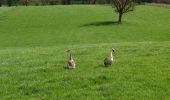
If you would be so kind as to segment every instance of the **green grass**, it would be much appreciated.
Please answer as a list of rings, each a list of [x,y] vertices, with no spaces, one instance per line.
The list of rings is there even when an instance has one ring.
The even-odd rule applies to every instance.
[[[112,8],[108,6],[80,5],[73,5],[71,6],[50,6],[36,7],[32,6],[28,7],[13,7],[9,8],[5,7],[0,7],[0,99],[22,99],[31,99],[35,100],[44,99],[57,99],[62,100],[68,99],[79,100],[88,99],[93,100],[104,99],[125,100],[170,100],[170,27],[170,9],[166,8],[151,6],[137,6],[134,12],[131,12],[123,16],[123,24],[119,25],[113,22],[117,20],[117,14],[113,12]],[[103,64],[103,60],[111,47],[117,49],[114,55],[115,61],[111,67],[104,68]],[[65,69],[67,57],[66,50],[71,48],[76,64],[77,69],[71,70]]]

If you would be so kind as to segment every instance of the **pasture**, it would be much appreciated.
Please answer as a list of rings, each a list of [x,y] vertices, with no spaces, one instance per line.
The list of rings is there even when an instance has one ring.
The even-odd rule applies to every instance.
[[[33,6],[25,7],[21,6],[15,7],[1,7],[0,10],[0,99],[4,100],[19,99],[23,100],[24,99],[39,100],[43,99],[47,100],[51,99],[66,100],[82,100],[86,99],[93,100],[106,100],[104,99],[113,100],[170,100],[170,8],[165,8],[161,7],[140,5],[135,8],[135,11],[128,13],[123,16],[123,24],[117,24],[117,15],[110,6],[94,5],[76,5],[60,6]],[[109,50],[112,46],[117,51],[114,53],[115,61],[111,67],[103,67],[103,61]],[[67,59],[67,55],[66,50],[72,49],[74,59],[76,62],[76,69],[70,70],[65,68]]]

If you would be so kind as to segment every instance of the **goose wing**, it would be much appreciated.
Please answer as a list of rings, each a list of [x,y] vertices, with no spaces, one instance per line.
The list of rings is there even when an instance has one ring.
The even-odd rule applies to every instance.
[[[105,58],[104,61],[104,65],[111,65],[112,64],[112,60],[107,58]]]
[[[70,68],[75,68],[75,64],[74,60],[69,60],[67,66]]]

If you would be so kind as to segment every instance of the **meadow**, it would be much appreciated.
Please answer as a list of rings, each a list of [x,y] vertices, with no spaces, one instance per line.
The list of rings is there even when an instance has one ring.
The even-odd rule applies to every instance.
[[[114,22],[117,20],[117,15],[110,6],[98,5],[73,5],[63,6],[60,5],[56,6],[32,6],[26,7],[22,6],[14,7],[0,7],[0,100],[23,100],[27,99],[32,100],[39,100],[43,99],[48,100],[107,100],[170,100],[170,8],[145,5],[140,5],[135,8],[135,11],[128,13],[123,16],[123,24],[118,24]],[[76,62],[76,69],[72,70],[66,69],[67,53],[65,51],[69,49],[73,50],[73,56]],[[114,57],[115,61],[111,67],[104,67],[103,62],[110,48],[115,48]]]

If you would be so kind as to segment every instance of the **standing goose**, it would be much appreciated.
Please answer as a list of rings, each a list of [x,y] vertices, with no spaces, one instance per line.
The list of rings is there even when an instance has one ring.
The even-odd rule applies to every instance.
[[[116,51],[112,48],[109,52],[108,56],[104,59],[104,64],[105,66],[110,65],[112,65],[113,60],[113,56],[112,52]]]
[[[66,51],[68,52],[68,57],[67,66],[70,70],[71,69],[75,68],[75,63],[72,56],[71,50]]]

